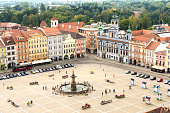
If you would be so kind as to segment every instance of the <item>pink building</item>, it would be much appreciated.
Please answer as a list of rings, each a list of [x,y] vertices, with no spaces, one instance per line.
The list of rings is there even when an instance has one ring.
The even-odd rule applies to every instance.
[[[166,51],[160,51],[155,53],[156,57],[155,59],[156,61],[156,65],[160,66],[165,67],[166,53]]]

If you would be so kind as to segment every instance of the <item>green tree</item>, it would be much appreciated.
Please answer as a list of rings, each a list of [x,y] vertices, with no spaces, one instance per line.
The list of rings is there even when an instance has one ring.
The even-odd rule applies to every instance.
[[[142,22],[142,29],[146,29],[150,27],[151,26],[151,22],[150,18],[146,15],[144,15],[141,22]]]
[[[14,17],[11,17],[11,22],[16,23],[18,23],[18,18],[17,20],[16,16],[12,16]]]
[[[27,14],[26,13],[23,17],[23,20],[22,25],[27,26],[29,25],[29,22]]]
[[[121,30],[127,30],[129,25],[129,19],[123,19],[119,21],[119,26]]]
[[[40,9],[41,13],[45,11],[46,11],[45,5],[42,3],[41,2]]]
[[[138,28],[140,25],[140,19],[137,17],[133,15],[132,14],[129,18],[129,22],[132,27],[132,30],[136,30],[140,28]]]

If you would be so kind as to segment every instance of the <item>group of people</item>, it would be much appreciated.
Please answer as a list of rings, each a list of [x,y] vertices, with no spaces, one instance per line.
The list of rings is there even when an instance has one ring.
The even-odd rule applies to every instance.
[[[30,104],[34,104],[33,103],[32,99],[30,102],[29,100],[27,104],[29,107]]]
[[[47,86],[43,86],[43,90],[47,90]]]
[[[111,89],[107,90],[106,88],[105,91],[104,91],[107,96],[107,93],[111,93]],[[115,91],[117,90],[113,89],[113,93],[115,93]],[[102,97],[104,95],[103,91],[102,93]]]

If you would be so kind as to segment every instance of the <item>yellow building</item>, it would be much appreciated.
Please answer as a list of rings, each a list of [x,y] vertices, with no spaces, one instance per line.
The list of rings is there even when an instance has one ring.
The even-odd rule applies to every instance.
[[[28,42],[29,59],[29,61],[35,61],[39,60],[48,59],[48,39],[45,35],[41,30],[33,30],[31,31],[23,31],[22,33],[27,40]]]
[[[75,49],[75,38],[74,40],[71,36],[71,34],[66,34],[64,35],[63,36],[63,59],[67,59],[74,58],[76,54]]]
[[[3,70],[7,69],[6,62],[6,57],[5,50],[5,46],[4,46],[2,41],[0,39],[0,70]]]
[[[166,64],[165,62],[167,72],[170,72],[170,44],[169,44],[166,49],[166,62],[165,60]]]

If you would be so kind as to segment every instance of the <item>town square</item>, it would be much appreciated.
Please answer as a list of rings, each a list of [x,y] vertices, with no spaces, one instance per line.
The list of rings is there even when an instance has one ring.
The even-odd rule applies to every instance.
[[[120,68],[115,67],[102,64],[88,64],[86,63],[82,64],[78,64],[74,64],[74,67],[68,68],[52,71],[40,73],[32,74],[7,80],[1,81],[0,96],[1,105],[0,112],[5,113],[14,111],[18,113],[25,112],[30,112],[28,113],[34,112],[38,113],[45,112],[43,113],[49,112],[53,112],[57,113],[64,112],[62,113],[73,112],[92,112],[96,113],[100,112],[121,113],[135,113],[137,112],[142,113],[153,109],[162,106],[170,106],[170,99],[167,95],[167,90],[169,86],[163,83],[159,83],[155,81],[152,81],[148,79],[144,79],[138,78],[133,75],[125,74],[127,70]],[[75,93],[66,94],[54,91],[53,91],[52,87],[58,87],[62,84],[67,83],[71,81],[71,77],[69,77],[73,74],[73,70],[76,77],[76,82],[87,82],[93,86],[93,91],[91,88],[87,93],[73,94]],[[160,85],[160,92],[162,92],[162,101],[157,100],[157,94],[154,90],[154,85]],[[150,101],[151,103],[149,106],[144,100],[143,102],[143,97],[145,97],[150,95],[151,99]],[[101,101],[113,100],[112,102],[105,105],[101,105]],[[142,88],[142,81],[147,81],[147,89]],[[19,107],[12,106],[10,102],[7,102],[8,99],[16,103]],[[121,95],[124,94],[126,98],[121,98],[119,99],[115,98],[115,95]],[[129,85],[131,84],[131,80],[132,76],[135,80],[134,85],[132,85],[130,90]],[[83,110],[82,108],[87,102],[91,107]],[[30,85],[30,82],[34,82],[37,81],[39,85]],[[13,90],[7,89],[7,86],[13,86]],[[68,74],[68,78],[63,78],[61,77]],[[112,83],[106,82],[106,80],[114,81]],[[33,104],[27,105],[31,100]],[[55,76],[48,76],[53,74]],[[105,89],[107,92],[106,94]],[[93,71],[93,73],[90,72]]]

